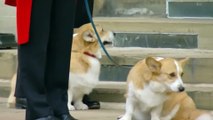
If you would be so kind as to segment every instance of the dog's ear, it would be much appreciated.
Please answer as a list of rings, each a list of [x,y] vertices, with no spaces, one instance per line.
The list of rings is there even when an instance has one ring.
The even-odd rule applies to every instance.
[[[84,32],[83,35],[83,39],[88,42],[95,42],[95,37],[94,33],[90,30],[88,30]]]
[[[160,73],[161,65],[161,63],[156,60],[155,59],[151,57],[147,57],[145,60],[146,64],[147,65],[151,72],[156,73]]]
[[[189,60],[189,58],[185,58],[180,60],[179,61],[180,64],[183,68]]]

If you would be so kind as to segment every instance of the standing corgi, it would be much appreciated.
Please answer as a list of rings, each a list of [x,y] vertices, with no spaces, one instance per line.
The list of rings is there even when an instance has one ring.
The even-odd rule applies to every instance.
[[[88,106],[82,102],[83,96],[85,94],[89,94],[92,90],[97,84],[99,80],[100,68],[100,64],[99,60],[102,56],[101,55],[101,49],[98,42],[97,37],[94,32],[92,27],[91,24],[85,24],[79,28],[73,38],[72,54],[71,58],[70,73],[69,83],[68,96],[68,106],[69,110],[83,110],[88,109]],[[101,38],[103,43],[107,43],[112,42],[114,36],[113,32],[109,31],[105,31],[100,25],[96,25],[96,28]],[[73,105],[70,103],[73,102]]]
[[[127,80],[127,85],[128,89],[127,91],[126,108],[126,112],[124,116],[119,119],[120,120],[162,120],[161,118],[161,114],[163,107],[164,102],[168,99],[167,93],[172,92],[180,92],[184,91],[184,88],[183,83],[181,77],[183,74],[183,67],[188,59],[183,59],[179,61],[176,60],[171,58],[155,58],[149,57],[139,62],[130,70]]]

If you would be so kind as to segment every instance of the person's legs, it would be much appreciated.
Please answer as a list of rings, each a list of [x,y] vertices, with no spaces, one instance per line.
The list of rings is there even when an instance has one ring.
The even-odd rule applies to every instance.
[[[21,86],[21,82],[20,73],[19,67],[18,66],[16,77],[16,82],[15,95],[16,99],[15,100],[15,108],[20,109],[26,109],[27,107],[27,101],[22,88]],[[18,50],[19,52],[19,47]]]
[[[69,111],[67,105],[67,95],[68,83],[69,75],[70,61],[71,49],[72,39],[74,20],[74,7],[75,5],[74,0],[54,0],[53,6],[53,10],[51,16],[51,21],[50,40],[48,44],[47,53],[46,67],[45,76],[47,90],[48,100],[49,104],[53,107],[54,113],[57,117],[58,116],[65,114],[69,114]]]
[[[28,103],[27,105],[26,120],[31,120],[42,117],[48,116],[52,114],[53,114],[52,108],[49,105],[47,101],[46,93],[45,80],[46,54],[47,50],[46,51],[48,41],[49,39],[49,26],[50,16],[51,10],[52,0],[33,0],[31,19],[30,32],[30,36],[29,43],[22,45],[19,46],[18,54],[19,54],[18,62],[20,72],[18,76],[18,81],[19,81],[25,97],[26,97]]]

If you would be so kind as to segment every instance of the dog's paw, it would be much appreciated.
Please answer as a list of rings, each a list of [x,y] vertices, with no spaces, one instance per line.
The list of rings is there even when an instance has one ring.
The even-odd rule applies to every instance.
[[[125,116],[120,116],[116,119],[119,120],[132,120],[130,116],[123,115]]]
[[[150,119],[152,120],[160,120],[160,118],[156,117],[152,118]]]
[[[16,102],[16,98],[12,95],[14,94],[11,94],[8,99],[7,103],[7,107],[10,108],[15,108]]]
[[[88,106],[85,104],[81,102],[81,103],[74,104],[75,108],[78,110],[88,110]]]
[[[9,108],[15,108],[16,104],[17,103],[9,103],[8,101],[7,106]]]
[[[71,111],[75,110],[75,107],[73,105],[69,104],[68,105],[68,109]]]

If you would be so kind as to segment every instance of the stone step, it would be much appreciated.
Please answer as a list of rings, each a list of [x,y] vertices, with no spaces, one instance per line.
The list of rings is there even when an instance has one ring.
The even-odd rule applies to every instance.
[[[164,0],[151,0],[153,1],[147,0],[95,0],[94,9],[94,16],[107,16],[112,17],[117,16],[122,17],[126,16],[137,17],[142,17],[140,16],[147,17],[165,17],[166,11],[166,1]]]
[[[17,50],[15,49],[1,49],[0,52],[0,79],[10,79],[16,71],[17,69]]]
[[[213,13],[212,15],[213,9],[213,0],[167,0],[166,5],[166,7],[167,17],[172,18],[190,18],[207,19],[213,19]]]
[[[134,64],[140,60],[141,60],[148,56],[159,57],[171,57],[176,58],[178,59],[187,57],[190,58],[190,59],[184,70],[185,70],[183,78],[185,82],[190,83],[213,83],[212,79],[213,77],[212,71],[213,69],[213,51],[211,50],[190,49],[179,49],[159,48],[131,48],[127,47],[129,48],[108,48],[108,52],[112,57],[119,65],[119,66],[115,65],[110,61],[108,59],[104,54],[104,56],[101,61],[102,65],[101,70],[100,80],[118,81],[122,81],[126,79],[129,71]]]
[[[197,34],[198,36],[198,48],[201,49],[213,49],[213,45],[212,47],[213,41],[212,42],[213,34],[212,35],[213,28],[213,21],[208,19],[209,20],[199,19],[178,19],[158,18],[143,18],[123,17],[96,17],[94,19],[95,23],[101,24],[105,29],[109,29],[114,31],[117,32],[123,32],[132,33],[130,32],[137,33],[145,32],[152,33],[150,32],[162,34],[165,33],[174,33]]]
[[[4,0],[1,0],[0,3],[0,33],[11,33],[16,34],[16,7],[14,7],[8,6],[4,4]]]
[[[197,49],[184,49],[166,48],[151,48],[133,47],[110,47],[112,48],[107,48],[108,53],[113,57],[116,59],[122,59],[122,61],[116,60],[121,63],[118,64],[131,65],[129,64],[135,64],[135,61],[137,61],[147,56],[152,56],[165,57],[182,58],[188,57],[191,58],[205,58],[212,59],[213,57],[213,50]],[[126,62],[128,63],[126,64],[125,64],[125,60],[129,60],[127,59],[133,59],[133,63]],[[109,62],[105,61],[104,64],[106,64]],[[106,58],[102,59],[105,60],[105,59]]]
[[[106,102],[125,102],[125,98],[124,95],[126,92],[126,82],[117,82],[101,81],[93,91],[90,95],[92,99],[101,100],[99,101]],[[185,84],[186,90],[187,92],[192,98],[195,102],[198,107],[199,108],[213,110],[213,84]]]
[[[212,57],[213,59],[213,54],[211,50],[188,49],[179,49],[157,48],[133,48],[129,47],[131,48],[107,48],[109,53],[113,58],[119,65],[120,66],[117,66],[113,64],[107,59],[105,54],[101,60],[102,65],[100,79],[102,80],[117,81],[121,81],[125,80],[130,69],[136,62],[148,56],[174,57],[179,59],[180,58],[189,57],[190,59],[189,63],[186,65],[185,70],[184,81],[188,83],[213,83],[212,79],[213,77],[212,72],[213,66]],[[0,50],[0,78],[5,79],[10,79],[15,72],[17,67],[17,53],[16,49],[12,49],[14,50]]]
[[[212,11],[213,13],[213,0],[150,0],[121,0],[95,0],[94,9],[94,16],[98,17],[102,16],[113,17],[139,17],[160,18],[167,18],[165,17],[174,18],[213,18]]]
[[[99,83],[90,95],[91,99],[93,100],[97,100],[101,101],[102,108],[110,108],[108,107],[115,109],[124,109],[125,98],[124,95],[126,92],[126,82],[124,82],[100,81]],[[187,92],[192,98],[195,102],[198,107],[199,108],[213,110],[213,84],[185,84],[186,90]],[[10,80],[1,80],[0,78],[0,98],[6,98],[9,96],[10,88]],[[120,103],[118,104],[114,104],[114,107],[106,103]]]
[[[139,47],[156,48],[183,48],[187,49],[198,48],[198,34],[192,33],[166,33],[148,32],[116,32],[116,35],[114,40],[113,41],[113,46],[116,47]]]
[[[3,48],[12,48],[17,47],[17,44],[15,39],[15,35],[10,33],[11,34],[7,33],[8,34],[4,33],[0,33],[0,49]]]
[[[118,93],[125,94],[127,86],[126,80],[123,82],[117,82],[105,80],[104,81],[100,81],[96,87],[95,86],[95,90],[99,90],[104,92],[105,91],[109,93]],[[193,84],[185,83],[184,85],[186,89],[187,92],[213,92],[213,84]]]

